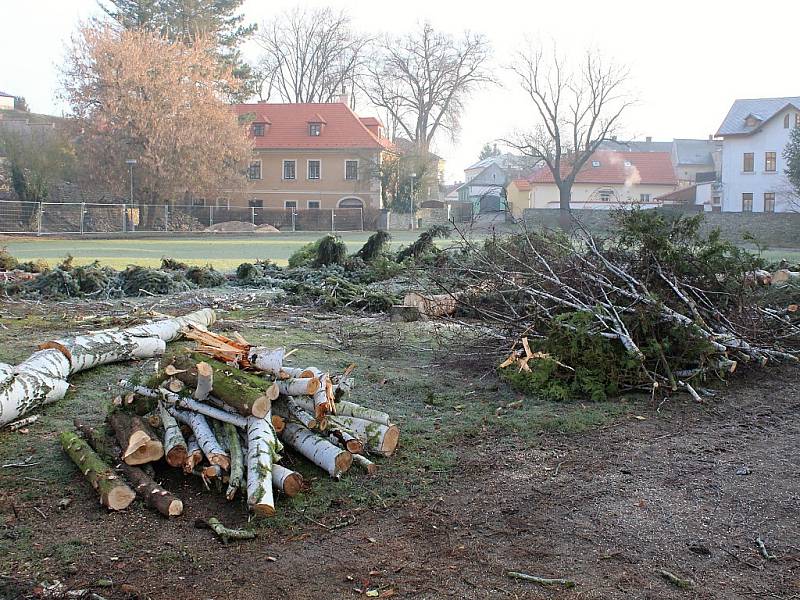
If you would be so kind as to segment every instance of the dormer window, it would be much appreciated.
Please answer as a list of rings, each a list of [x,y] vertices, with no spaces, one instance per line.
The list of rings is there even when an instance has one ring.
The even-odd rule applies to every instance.
[[[309,124],[309,135],[315,137],[320,136],[322,129],[322,123],[313,122]]]
[[[753,115],[748,115],[745,120],[745,123],[747,127],[754,127],[760,123],[760,119],[757,117]]]
[[[595,160],[593,161],[592,162],[592,166],[593,168],[597,168],[601,166],[601,165],[600,161]]]
[[[800,113],[795,113],[795,127],[800,127]]]
[[[790,125],[790,113],[787,113],[784,117],[783,124],[784,129],[789,129]]]
[[[628,160],[624,161],[624,166],[627,167],[631,167],[632,165],[633,164],[629,161]]]
[[[266,124],[262,122],[251,123],[251,135],[255,137],[264,137],[266,130]]]

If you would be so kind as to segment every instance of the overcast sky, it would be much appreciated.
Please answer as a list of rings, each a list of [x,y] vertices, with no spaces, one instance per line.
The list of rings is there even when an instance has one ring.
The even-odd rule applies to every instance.
[[[417,26],[424,19],[436,27],[456,34],[466,29],[484,33],[493,42],[496,76],[506,85],[474,92],[468,104],[458,141],[439,140],[436,148],[447,161],[447,179],[463,179],[463,168],[475,161],[482,145],[534,122],[533,110],[502,66],[528,40],[555,41],[566,56],[580,56],[587,47],[598,48],[604,56],[631,68],[631,88],[639,102],[624,119],[626,137],[668,140],[678,137],[705,137],[715,132],[734,98],[800,95],[800,69],[798,65],[797,29],[800,18],[800,3],[796,0],[774,0],[761,5],[734,0],[674,0],[665,3],[642,0],[563,0],[543,2],[539,0],[476,2],[465,0],[404,0],[397,2],[341,0],[305,4],[336,6],[350,11],[356,27],[372,32],[390,31],[399,33]],[[63,108],[56,96],[58,85],[57,67],[64,54],[64,45],[80,20],[99,13],[95,0],[0,0],[0,90],[26,97],[33,111],[60,114]],[[246,0],[244,7],[249,21],[260,22],[297,3],[284,0]],[[257,48],[247,47],[248,58],[256,59]]]

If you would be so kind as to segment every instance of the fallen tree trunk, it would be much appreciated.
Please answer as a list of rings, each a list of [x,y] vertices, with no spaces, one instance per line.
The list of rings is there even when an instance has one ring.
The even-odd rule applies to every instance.
[[[272,465],[272,485],[287,496],[292,497],[296,495],[302,490],[303,484],[303,479],[300,474],[276,463]]]
[[[139,417],[130,415],[121,411],[115,411],[109,417],[109,422],[122,449],[122,459],[126,464],[137,465],[159,460],[164,454],[163,445],[151,427]]]
[[[127,508],[135,497],[135,492],[114,473],[111,467],[102,460],[99,455],[92,450],[88,444],[72,431],[61,432],[60,438],[61,446],[99,495],[101,504],[112,510],[121,510]]]
[[[424,295],[412,292],[405,295],[403,303],[404,307],[416,307],[421,315],[428,317],[439,317],[454,314],[457,303],[455,297],[449,294]]]
[[[153,357],[163,355],[167,342],[154,335],[133,334],[125,330],[95,333],[91,335],[73,337],[45,342],[39,346],[39,350],[50,349],[56,349],[66,356],[70,363],[70,374],[72,374],[98,366],[115,362]]]
[[[159,413],[164,431],[164,440],[163,444],[166,460],[169,465],[173,467],[181,467],[186,463],[188,452],[187,445],[176,420],[167,410],[163,403],[159,403]]]
[[[123,462],[118,464],[117,468],[134,485],[136,493],[140,496],[148,507],[153,508],[166,517],[182,515],[183,505],[182,501],[156,483],[142,468],[132,466]],[[104,460],[113,464],[117,463],[116,458],[120,453],[119,448],[115,448],[112,439],[101,432],[78,419],[74,419],[74,424],[76,428],[84,437],[93,450]]]
[[[113,334],[105,332],[91,336],[79,336],[73,339],[64,339],[50,343],[55,347],[38,351],[17,366],[0,363],[0,427],[46,404],[63,398],[68,389],[67,377],[71,374],[98,364],[131,358],[132,351],[136,358],[145,358],[145,347],[159,354],[163,352],[162,344],[148,338],[157,338],[166,343],[179,337],[182,328],[191,323],[206,326],[214,323],[215,315],[211,309],[205,309],[186,315],[125,329]],[[114,350],[115,339],[121,335],[125,340],[125,351]],[[103,340],[109,347],[105,348],[94,340]]]
[[[281,435],[281,439],[287,444],[296,450],[317,466],[324,470],[332,477],[337,479],[352,466],[352,455],[345,450],[339,448],[327,440],[315,434],[300,424],[288,422]]]
[[[203,415],[192,411],[181,411],[173,407],[169,407],[168,410],[170,414],[178,420],[190,427],[201,449],[211,465],[216,465],[225,470],[230,469],[230,459],[221,446]]]
[[[270,516],[275,515],[272,475],[274,464],[278,462],[279,443],[271,424],[271,419],[253,417],[249,417],[247,431],[247,497],[248,505],[257,515]]]

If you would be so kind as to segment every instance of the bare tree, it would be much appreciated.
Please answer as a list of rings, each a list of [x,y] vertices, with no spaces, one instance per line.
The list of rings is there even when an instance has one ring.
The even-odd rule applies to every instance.
[[[595,151],[617,131],[622,114],[634,103],[625,90],[628,77],[627,69],[606,63],[596,53],[588,51],[579,63],[571,68],[553,47],[553,56],[546,56],[542,48],[534,48],[519,54],[510,68],[535,106],[537,123],[531,131],[518,134],[512,139],[503,141],[525,155],[544,163],[559,190],[560,208],[565,215],[570,209],[571,190],[578,174]]]
[[[445,131],[454,137],[459,128],[459,118],[469,95],[477,86],[494,81],[487,67],[491,47],[484,36],[466,32],[460,40],[435,30],[427,22],[417,31],[400,38],[387,37],[368,65],[362,88],[373,105],[386,111],[392,122],[396,123],[401,134],[416,144],[420,151],[428,152],[432,141],[439,131]]]
[[[213,54],[213,41],[197,37],[191,46],[144,31],[120,30],[103,25],[86,25],[74,37],[63,71],[64,96],[70,106],[77,131],[77,155],[84,164],[89,181],[122,196],[130,184],[126,159],[136,159],[136,193],[151,225],[154,212],[150,207],[181,197],[186,191],[200,197],[216,194],[221,187],[244,181],[244,171],[251,152],[246,130],[223,100],[223,90],[237,86],[229,67],[223,66]]]
[[[263,25],[262,30],[255,38],[265,52],[259,62],[262,78],[261,99],[268,99],[275,95],[285,102],[297,103],[334,101],[344,90],[353,91],[356,82],[361,75],[366,46],[370,39],[353,31],[350,18],[345,12],[336,13],[331,8],[306,9],[298,7]]]

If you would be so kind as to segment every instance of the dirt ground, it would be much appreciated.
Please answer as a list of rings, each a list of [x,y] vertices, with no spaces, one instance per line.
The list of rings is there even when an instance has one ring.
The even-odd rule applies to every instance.
[[[320,357],[341,365],[354,356],[379,373],[366,388],[379,406],[390,407],[401,425],[401,448],[372,482],[313,483],[326,503],[310,512],[288,502],[277,507],[287,516],[261,528],[257,541],[224,546],[192,522],[213,513],[237,526],[247,524],[242,509],[204,491],[197,483],[163,472],[165,486],[181,495],[187,508],[184,516],[170,522],[140,507],[114,514],[102,511],[76,471],[53,449],[57,432],[76,413],[97,420],[101,413],[78,400],[95,380],[77,381],[75,399],[62,401],[27,436],[0,432],[0,463],[32,455],[58,462],[57,468],[0,468],[0,598],[48,597],[40,583],[58,580],[66,590],[90,589],[104,598],[203,599],[331,599],[369,597],[440,598],[800,598],[800,421],[800,368],[772,369],[733,384],[703,406],[679,397],[658,406],[646,400],[628,401],[624,411],[608,410],[588,427],[569,428],[570,414],[527,398],[521,411],[495,416],[496,399],[515,397],[488,376],[474,386],[463,384],[475,374],[438,368],[430,342],[419,330],[397,328],[380,319],[315,319],[307,314],[303,326]],[[247,336],[270,335],[277,327],[296,328],[297,312],[271,310],[259,322],[229,306],[223,329],[243,319]],[[573,580],[575,588],[545,587],[507,577],[508,570]],[[661,568],[693,583],[686,590],[663,579]],[[774,558],[761,557],[755,539],[761,538]],[[576,402],[568,411],[596,410]],[[25,345],[0,357],[26,354]],[[56,506],[63,496],[71,501],[63,511]],[[432,380],[420,385],[421,371]],[[108,378],[123,366],[100,374]],[[443,438],[449,427],[458,433]]]

